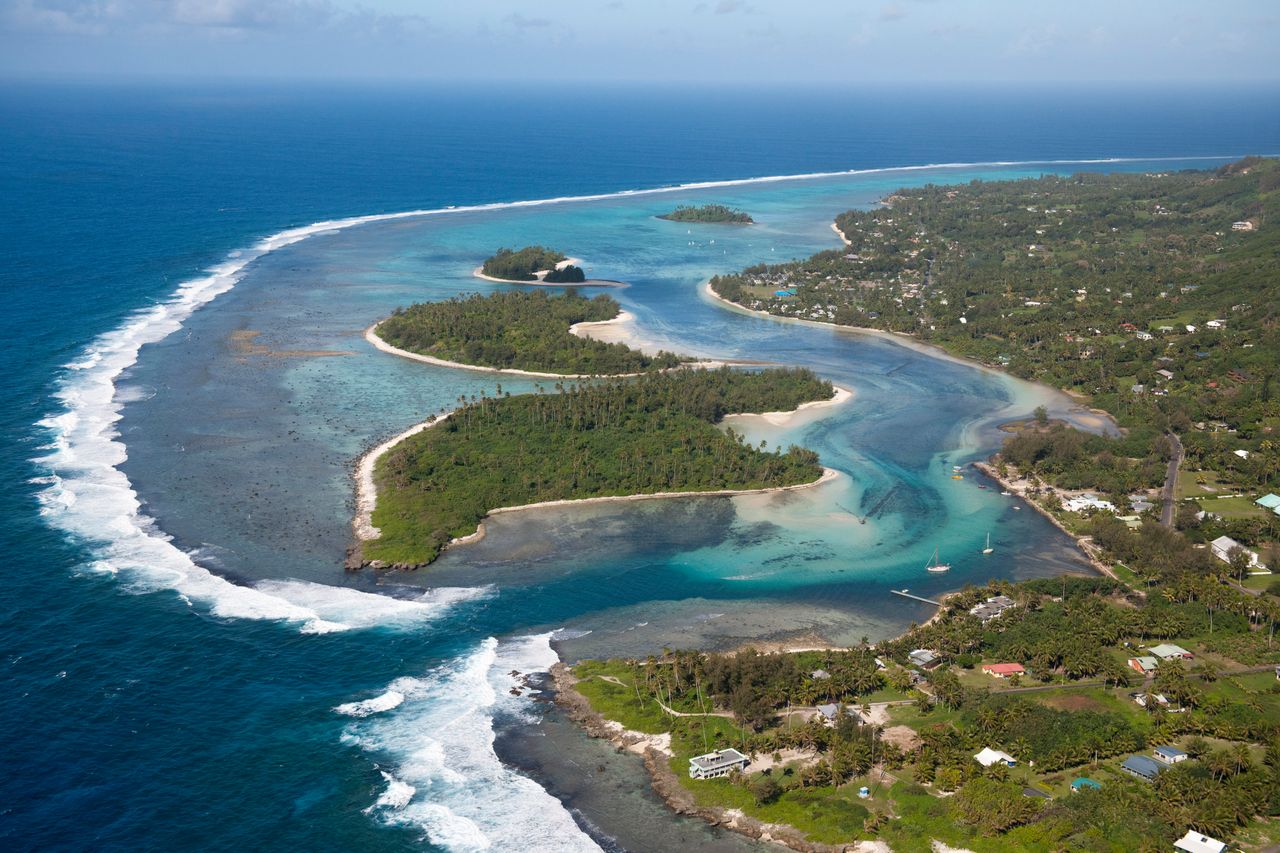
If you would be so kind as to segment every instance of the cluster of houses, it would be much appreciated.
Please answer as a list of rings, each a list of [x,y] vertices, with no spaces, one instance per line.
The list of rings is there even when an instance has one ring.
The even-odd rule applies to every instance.
[[[1195,656],[1187,650],[1174,644],[1162,643],[1148,649],[1149,654],[1130,658],[1127,663],[1130,668],[1143,675],[1155,672],[1161,661],[1174,659],[1191,660]]]

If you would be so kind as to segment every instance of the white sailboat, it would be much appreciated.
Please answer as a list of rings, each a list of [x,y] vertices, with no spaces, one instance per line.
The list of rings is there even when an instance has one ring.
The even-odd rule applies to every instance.
[[[931,561],[925,565],[926,571],[933,573],[941,573],[949,571],[951,567],[950,564],[946,564],[939,562],[939,552],[937,547],[935,547],[935,552]]]
[[[990,534],[988,530],[986,541],[986,547],[981,551],[984,555],[992,553],[994,549],[991,547]]]

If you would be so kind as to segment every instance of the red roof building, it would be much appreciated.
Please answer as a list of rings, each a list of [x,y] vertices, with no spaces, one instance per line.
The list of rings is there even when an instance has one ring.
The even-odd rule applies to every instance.
[[[1004,678],[1014,675],[1021,675],[1025,674],[1025,668],[1019,663],[996,663],[994,664],[985,664],[981,667],[983,672],[998,678]]]

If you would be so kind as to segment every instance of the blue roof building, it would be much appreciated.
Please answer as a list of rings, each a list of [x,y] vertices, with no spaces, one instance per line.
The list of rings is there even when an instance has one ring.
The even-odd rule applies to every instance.
[[[1134,755],[1124,760],[1121,765],[1121,769],[1139,778],[1149,781],[1155,780],[1163,769],[1156,761],[1151,758],[1140,755]]]

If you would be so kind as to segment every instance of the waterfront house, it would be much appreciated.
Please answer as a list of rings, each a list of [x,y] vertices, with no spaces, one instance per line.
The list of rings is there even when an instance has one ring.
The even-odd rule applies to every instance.
[[[1179,646],[1165,643],[1157,645],[1149,648],[1150,654],[1162,660],[1177,658],[1185,660],[1190,660],[1194,657],[1192,653]]]
[[[997,678],[1003,679],[1015,675],[1021,675],[1025,674],[1025,668],[1019,663],[993,663],[991,664],[985,664],[981,667],[983,672]]]
[[[744,770],[749,763],[749,758],[733,748],[728,748],[690,758],[689,777],[702,780],[721,777],[727,775],[734,770]]]
[[[1095,495],[1086,493],[1069,499],[1063,502],[1063,508],[1068,511],[1075,512],[1083,512],[1090,509],[1114,512],[1116,508],[1110,501],[1100,499]]]
[[[827,704],[817,705],[816,709],[826,723],[834,723],[839,714],[839,706],[833,702]]]
[[[1189,754],[1184,751],[1168,745],[1157,747],[1153,752],[1154,757],[1163,763],[1172,765],[1189,759]]]
[[[1102,786],[1096,781],[1086,777],[1077,777],[1071,784],[1072,793],[1087,790],[1100,790]]]
[[[1174,843],[1175,848],[1186,853],[1224,853],[1227,848],[1227,844],[1193,830],[1188,830],[1184,836]]]
[[[1154,781],[1163,769],[1155,760],[1141,755],[1134,755],[1127,758],[1122,762],[1121,769],[1138,778],[1148,781]]]
[[[1153,672],[1158,668],[1159,662],[1155,657],[1149,656],[1140,656],[1128,659],[1128,665],[1137,672],[1144,675]]]
[[[930,669],[937,666],[941,661],[936,652],[924,649],[916,649],[908,654],[910,662],[925,669]]]
[[[968,612],[977,617],[984,623],[1000,616],[1005,611],[1018,605],[1006,595],[997,595],[988,598],[983,602],[971,608]]]
[[[984,767],[990,767],[996,764],[1003,764],[1009,767],[1016,766],[1017,762],[1015,758],[1005,752],[985,747],[973,757]]]

